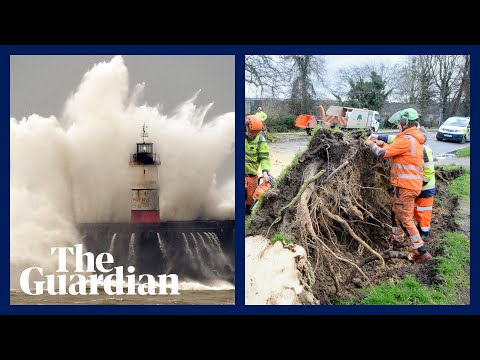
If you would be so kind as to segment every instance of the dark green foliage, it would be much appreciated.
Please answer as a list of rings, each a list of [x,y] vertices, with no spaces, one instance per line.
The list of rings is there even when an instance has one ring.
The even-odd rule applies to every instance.
[[[297,116],[292,114],[278,114],[280,115],[269,117],[265,122],[265,124],[269,133],[280,132],[286,132],[297,131],[299,130],[294,123]]]
[[[342,105],[359,108],[366,108],[379,111],[381,110],[392,90],[386,91],[386,82],[376,72],[372,71],[370,75],[370,80],[368,81],[361,78],[356,82],[350,81],[349,83],[350,89],[347,95],[347,100]]]

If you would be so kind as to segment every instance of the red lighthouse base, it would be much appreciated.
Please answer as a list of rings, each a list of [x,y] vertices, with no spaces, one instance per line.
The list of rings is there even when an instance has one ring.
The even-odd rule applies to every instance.
[[[160,222],[160,214],[158,210],[132,210],[131,213],[131,223],[156,223]]]

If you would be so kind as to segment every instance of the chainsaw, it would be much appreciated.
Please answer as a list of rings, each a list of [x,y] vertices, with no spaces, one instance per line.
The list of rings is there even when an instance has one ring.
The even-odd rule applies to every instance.
[[[258,181],[258,185],[253,194],[254,202],[252,205],[252,209],[254,207],[261,196],[261,195],[265,193],[273,187],[275,186],[275,179],[273,176],[269,175],[268,177],[268,181],[264,181],[264,177],[260,177]]]

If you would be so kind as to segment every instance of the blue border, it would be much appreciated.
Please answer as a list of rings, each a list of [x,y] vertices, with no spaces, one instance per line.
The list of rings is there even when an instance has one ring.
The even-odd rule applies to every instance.
[[[479,278],[480,244],[477,240],[478,228],[471,227],[471,305],[451,306],[255,306],[245,306],[244,298],[245,294],[244,285],[245,280],[244,241],[243,187],[244,150],[243,143],[244,95],[244,54],[317,54],[321,55],[370,54],[388,55],[419,54],[471,54],[471,99],[478,99],[480,94],[479,87],[480,46],[474,45],[327,45],[191,45],[133,46],[102,45],[14,46],[0,46],[0,110],[4,116],[2,124],[9,124],[10,112],[9,107],[10,55],[137,55],[236,55],[235,63],[236,147],[235,163],[236,175],[235,214],[236,218],[235,241],[236,258],[235,297],[236,305],[49,305],[45,306],[31,305],[10,305],[9,280],[9,242],[10,236],[9,201],[2,202],[0,257],[0,314],[200,314],[320,314],[329,315],[364,314],[387,315],[427,314],[431,315],[448,314],[480,314],[480,289]],[[9,175],[9,125],[5,126],[1,133],[1,147],[3,156],[4,172],[7,176],[2,177],[3,189],[9,189],[5,192],[10,198]],[[472,184],[477,178],[477,159],[474,155],[471,159],[471,170]],[[480,105],[471,100],[471,114],[478,114]],[[471,190],[472,203],[479,197],[478,189],[474,186]],[[471,223],[476,223],[479,219],[479,213],[474,211],[471,214]],[[471,144],[472,153],[477,153],[479,143],[474,140]],[[477,131],[475,124],[472,130],[475,139]]]

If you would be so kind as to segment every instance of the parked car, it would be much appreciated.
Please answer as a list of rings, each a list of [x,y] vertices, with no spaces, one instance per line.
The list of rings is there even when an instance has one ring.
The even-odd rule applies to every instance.
[[[470,141],[470,117],[463,117],[455,116],[447,119],[440,127],[436,135],[436,139],[441,141],[444,140],[456,141],[461,143],[465,143],[466,141]]]

